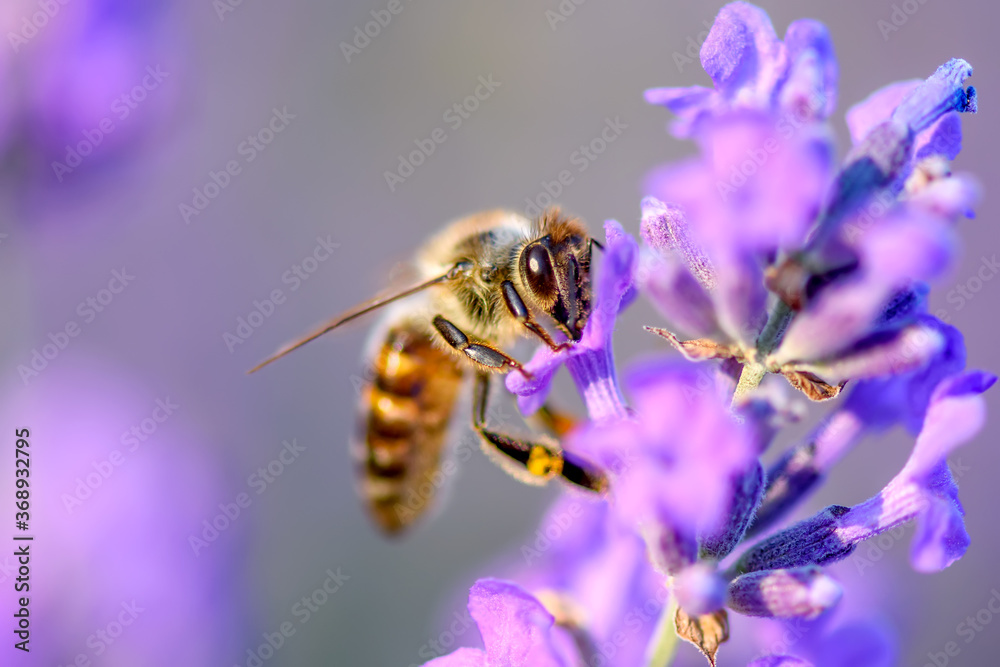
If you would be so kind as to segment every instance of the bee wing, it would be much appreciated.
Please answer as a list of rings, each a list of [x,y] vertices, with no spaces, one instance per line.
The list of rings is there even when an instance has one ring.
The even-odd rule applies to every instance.
[[[463,368],[455,355],[435,343],[427,326],[414,316],[410,310],[404,308],[388,315],[371,360],[371,378],[361,389],[359,426],[352,448],[358,475],[358,491],[376,524],[387,533],[395,534],[407,527],[430,507],[443,478],[439,471],[446,434],[463,376]]]
[[[393,302],[414,294],[434,285],[455,277],[455,269],[445,274],[400,290],[395,290],[373,298],[337,316],[326,322],[307,335],[291,342],[278,349],[274,354],[249,370],[248,374],[253,373],[267,365],[323,335],[353,320]]]

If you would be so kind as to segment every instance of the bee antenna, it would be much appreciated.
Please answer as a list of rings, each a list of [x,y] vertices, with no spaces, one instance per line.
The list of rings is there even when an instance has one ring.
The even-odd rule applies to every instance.
[[[271,356],[249,370],[246,374],[252,374],[265,366],[344,324],[394,301],[411,295],[433,285],[456,278],[469,268],[465,263],[459,263],[445,274],[385,297],[378,297],[328,321],[306,336],[285,345]]]

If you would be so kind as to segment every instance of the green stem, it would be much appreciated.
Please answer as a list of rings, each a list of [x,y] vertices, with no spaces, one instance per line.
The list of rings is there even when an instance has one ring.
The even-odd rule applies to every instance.
[[[794,315],[794,311],[783,301],[779,300],[770,314],[766,324],[756,341],[756,352],[755,359],[746,363],[742,369],[738,384],[733,397],[733,405],[737,404],[758,387],[767,372],[762,360],[777,347]]]
[[[668,667],[672,662],[675,655],[678,642],[674,619],[678,608],[675,596],[671,590],[670,600],[657,622],[654,632],[646,651],[645,662],[646,667]]]

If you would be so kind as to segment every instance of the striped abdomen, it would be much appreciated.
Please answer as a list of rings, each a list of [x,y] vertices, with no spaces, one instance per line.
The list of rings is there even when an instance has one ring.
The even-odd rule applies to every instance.
[[[377,524],[386,532],[395,533],[408,526],[431,505],[435,491],[441,484],[439,467],[446,432],[463,374],[455,356],[433,345],[429,334],[404,319],[390,324],[386,336],[372,359],[374,380],[362,391],[360,430],[354,449],[359,473],[359,491]]]

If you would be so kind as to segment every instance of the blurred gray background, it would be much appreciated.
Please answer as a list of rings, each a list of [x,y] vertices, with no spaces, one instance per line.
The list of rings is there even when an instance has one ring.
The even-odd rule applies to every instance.
[[[218,561],[239,583],[244,626],[221,641],[224,664],[246,664],[246,651],[292,616],[294,604],[323,584],[328,567],[350,578],[266,665],[408,665],[422,663],[421,648],[437,637],[474,579],[533,535],[539,517],[558,490],[522,487],[476,452],[449,482],[448,503],[403,540],[387,541],[374,532],[355,497],[346,439],[353,426],[364,324],[330,336],[252,377],[243,373],[281,343],[382,288],[394,267],[447,220],[497,205],[522,210],[613,117],[628,127],[558,198],[596,229],[609,217],[637,235],[643,178],[652,167],[694,151],[666,134],[667,112],[642,102],[646,87],[708,83],[697,62],[679,68],[673,57],[701,39],[722,3],[587,0],[554,29],[545,14],[559,2],[402,1],[403,9],[348,63],[341,46],[388,4],[385,0],[243,2],[221,17],[210,2],[181,1],[166,11],[163,50],[152,54],[171,75],[134,114],[145,126],[126,160],[82,168],[58,184],[47,169],[0,184],[4,238],[0,246],[0,305],[5,321],[0,357],[11,392],[22,388],[16,368],[124,264],[137,278],[52,364],[68,367],[86,360],[136,377],[148,401],[168,394],[182,407],[150,440],[195,431],[218,472],[214,501],[208,497],[204,519],[247,488],[247,477],[278,456],[284,440],[296,439],[305,450],[199,558]],[[844,110],[894,80],[927,76],[951,56],[972,62],[982,111],[964,118],[965,148],[955,167],[978,174],[987,193],[976,220],[962,222],[963,261],[935,290],[934,304],[966,333],[971,366],[996,370],[997,284],[990,282],[960,309],[945,299],[1000,249],[992,194],[998,172],[993,91],[1000,89],[996,3],[970,0],[924,2],[899,30],[884,35],[877,22],[890,20],[894,3],[853,0],[846,2],[763,2],[780,34],[797,17],[819,18],[832,30],[841,65],[840,99],[834,124],[845,150]],[[906,558],[910,532],[863,576],[892,583],[878,603],[903,639],[903,665],[921,665],[955,635],[955,625],[984,606],[992,588],[1000,588],[1000,535],[997,530],[1000,456],[994,445],[1000,394],[990,391],[991,426],[953,459],[968,468],[959,478],[973,545],[965,559],[937,576],[912,573]],[[899,432],[855,450],[802,513],[833,503],[854,504],[877,492],[905,460],[912,439]],[[615,340],[621,363],[658,346],[639,327],[658,318],[640,305],[623,318]],[[232,353],[222,337],[277,287],[288,298]],[[448,139],[392,192],[383,175],[440,126]],[[180,209],[233,159],[242,171],[188,224]],[[992,665],[1000,648],[1000,624],[977,635],[950,664]],[[327,237],[340,246],[293,292],[281,277]],[[239,146],[285,107],[295,118],[248,164]],[[442,115],[490,76],[501,85],[456,129]],[[563,378],[563,403],[575,405]],[[180,483],[162,500],[186,494]],[[458,644],[477,644],[472,630]]]

